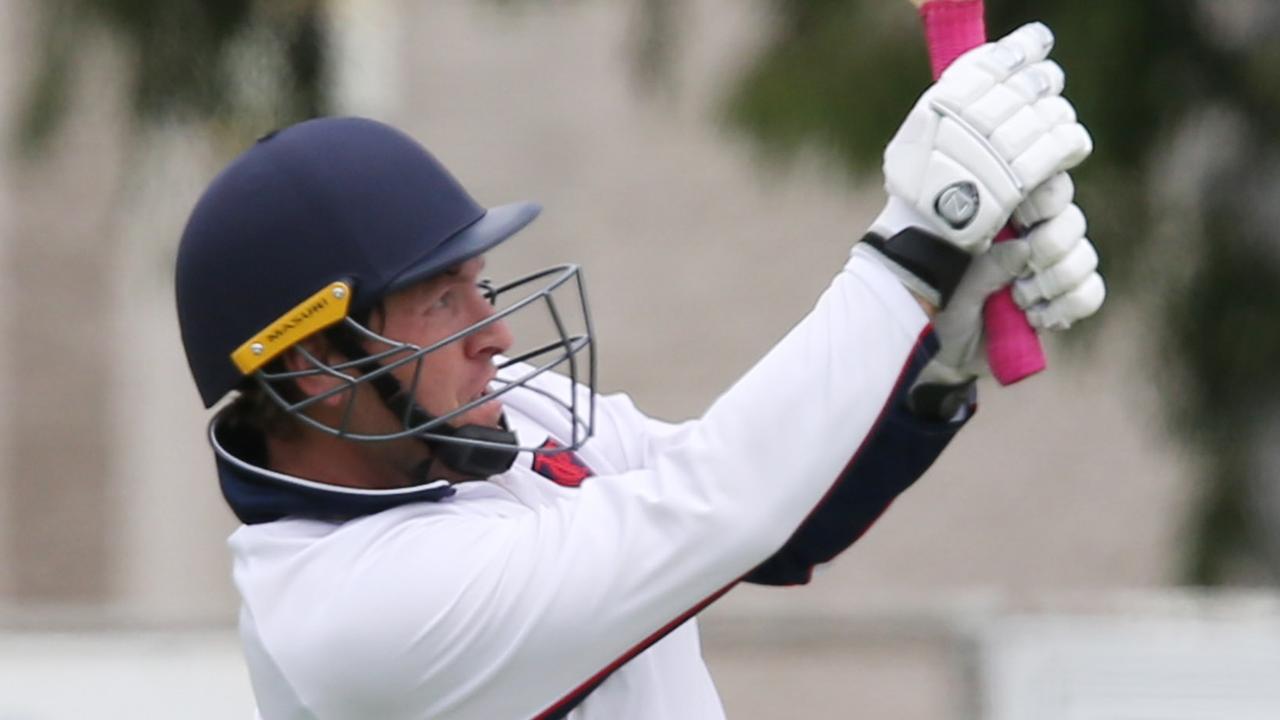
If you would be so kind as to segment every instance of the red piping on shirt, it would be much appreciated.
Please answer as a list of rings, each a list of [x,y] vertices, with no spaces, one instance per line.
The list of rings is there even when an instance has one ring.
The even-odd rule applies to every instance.
[[[572,702],[580,702],[585,696],[582,692],[592,690],[610,674],[661,639],[737,585],[749,571],[709,596],[631,648],[610,664],[592,676],[533,718],[533,720],[543,720],[553,716]],[[896,381],[872,427],[876,427],[883,421],[891,403],[911,366],[911,359],[934,328],[928,323],[918,336]],[[797,527],[804,524],[828,499],[838,483],[839,478],[848,472],[861,453],[872,433],[868,432],[859,446],[823,496]]]

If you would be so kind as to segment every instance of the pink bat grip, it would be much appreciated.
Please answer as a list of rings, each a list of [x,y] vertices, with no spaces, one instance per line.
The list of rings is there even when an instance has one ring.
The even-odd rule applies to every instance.
[[[1013,384],[1045,369],[1047,364],[1043,349],[1035,332],[1013,300],[1011,287],[1005,287],[987,300],[984,310],[988,360],[994,376],[1003,386]],[[986,42],[983,0],[934,0],[921,7],[932,68],[935,79],[961,54]],[[995,241],[1000,242],[1018,236],[1011,224],[998,233]]]

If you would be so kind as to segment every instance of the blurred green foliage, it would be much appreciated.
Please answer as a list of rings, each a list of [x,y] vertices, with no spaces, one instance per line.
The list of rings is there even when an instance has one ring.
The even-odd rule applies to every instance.
[[[324,4],[321,0],[48,0],[38,6],[41,16],[41,57],[18,128],[20,147],[29,153],[38,152],[58,130],[68,110],[78,60],[85,45],[105,36],[123,56],[129,73],[128,98],[134,119],[142,123],[169,120],[204,120],[243,125],[251,118],[257,132],[323,113],[328,109]]]

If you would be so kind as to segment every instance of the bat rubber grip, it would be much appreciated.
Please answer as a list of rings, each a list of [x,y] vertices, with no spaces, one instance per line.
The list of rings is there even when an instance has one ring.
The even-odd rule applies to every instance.
[[[1003,385],[1010,385],[1042,371],[1047,367],[1046,357],[1036,332],[1029,324],[1024,313],[1016,304],[1012,296],[1012,286],[1006,286],[989,297],[984,307],[984,322],[988,363],[996,380]],[[1002,242],[1016,236],[1007,228],[997,236],[996,242]]]
[[[935,79],[960,55],[986,42],[983,0],[958,0],[942,1],[936,0],[921,7],[920,12],[923,18],[933,75]]]
[[[1011,287],[1006,287],[991,296],[985,304],[984,313],[988,362],[997,381],[1004,385],[1013,384],[1045,369],[1047,365],[1044,351],[1035,332],[1013,300]],[[920,7],[931,65],[935,79],[961,54],[986,42],[984,0],[933,0]],[[996,238],[997,243],[1017,236],[1015,231],[1007,226]]]

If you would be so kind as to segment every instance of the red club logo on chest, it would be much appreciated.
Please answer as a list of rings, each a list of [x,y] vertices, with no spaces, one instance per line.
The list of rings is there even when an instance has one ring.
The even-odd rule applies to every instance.
[[[590,468],[574,453],[568,450],[552,454],[537,453],[533,457],[532,469],[541,475],[562,486],[575,488],[580,486],[584,480],[594,474]],[[539,449],[548,450],[558,449],[563,447],[553,439],[549,438]]]

